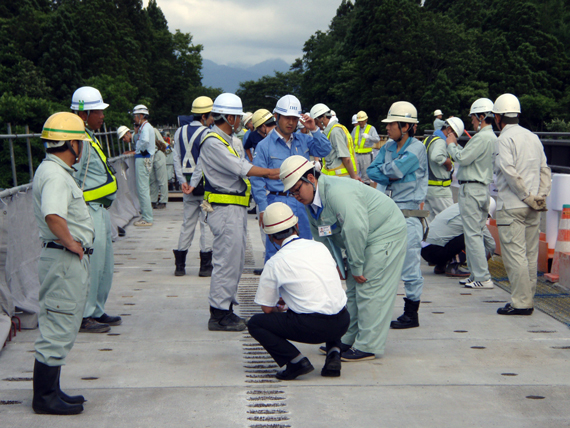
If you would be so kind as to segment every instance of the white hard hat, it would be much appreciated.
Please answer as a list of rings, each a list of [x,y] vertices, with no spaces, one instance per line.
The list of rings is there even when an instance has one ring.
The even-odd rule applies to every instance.
[[[278,100],[275,108],[273,112],[281,115],[286,116],[300,117],[302,109],[301,108],[301,104],[297,97],[290,95],[285,95]]]
[[[469,115],[477,114],[488,113],[492,112],[494,103],[493,105],[493,101],[487,98],[481,98],[479,99],[478,99],[472,104]]]
[[[492,112],[496,114],[506,115],[508,117],[517,117],[517,114],[521,113],[520,103],[517,97],[512,94],[507,93],[498,97],[495,101]]]
[[[434,117],[441,115],[443,115],[443,113],[440,109],[436,109],[438,110],[435,110],[433,114],[434,114]]]
[[[283,183],[284,187],[284,191],[291,189],[303,175],[307,171],[314,168],[315,164],[304,157],[299,155],[294,155],[285,159],[280,168],[280,179]]]
[[[331,116],[336,116],[336,112],[333,110],[331,110]]]
[[[223,93],[216,98],[213,105],[212,113],[226,115],[234,115],[241,116],[244,114],[241,99],[237,95],[230,93]]]
[[[447,125],[451,127],[456,134],[458,138],[461,137],[464,131],[464,125],[463,121],[459,118],[455,117],[450,117],[445,121]]]
[[[357,115],[357,120],[360,121],[364,121],[368,119],[367,113],[363,111],[359,111]]]
[[[124,126],[120,126],[117,130],[117,134],[119,139],[121,139],[126,133],[130,131],[131,130],[127,127],[123,125]]]
[[[244,127],[251,119],[252,121],[253,114],[252,112],[245,112],[242,118],[242,123]]]
[[[318,103],[311,108],[310,113],[311,118],[315,119],[327,113],[329,113],[332,111],[326,105],[322,103]]]
[[[288,205],[282,202],[276,202],[271,204],[265,209],[263,217],[263,230],[268,236],[288,229],[294,226],[298,223],[298,217],[296,216]]]
[[[110,105],[104,103],[100,92],[95,88],[89,86],[81,87],[75,91],[72,97],[71,110],[76,111],[81,111],[102,110],[106,109]]]
[[[352,116],[352,124],[357,124],[358,122],[357,118],[357,114],[356,114]]]
[[[490,198],[489,209],[488,211],[489,215],[493,218],[495,218],[496,206],[496,202],[491,196]]]
[[[401,122],[410,123],[418,123],[417,116],[417,111],[415,107],[411,103],[404,101],[400,101],[392,104],[386,119],[382,120],[383,123]]]
[[[148,109],[145,105],[139,104],[134,107],[132,114],[139,114],[148,115],[150,114]]]

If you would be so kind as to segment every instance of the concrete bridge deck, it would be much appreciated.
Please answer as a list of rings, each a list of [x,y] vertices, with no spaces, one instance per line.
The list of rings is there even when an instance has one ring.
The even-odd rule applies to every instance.
[[[35,415],[31,408],[32,390],[33,346],[38,330],[23,331],[0,353],[0,427],[110,427],[298,427],[570,427],[570,329],[539,310],[530,317],[498,316],[495,311],[508,300],[508,294],[498,288],[491,290],[466,290],[454,279],[434,275],[428,265],[423,266],[426,282],[420,312],[421,328],[390,332],[386,355],[373,361],[343,364],[341,378],[322,378],[319,370],[324,361],[316,346],[300,345],[300,349],[310,358],[317,370],[293,382],[281,382],[272,377],[277,367],[246,332],[232,333],[207,331],[209,279],[197,277],[199,263],[197,241],[189,251],[186,277],[175,277],[172,251],[178,240],[182,203],[169,203],[166,210],[155,211],[155,226],[145,229],[128,226],[126,237],[115,243],[115,282],[107,305],[107,313],[123,315],[123,325],[112,328],[110,334],[80,334],[62,372],[62,387],[69,393],[86,395],[85,412],[70,417]],[[253,266],[262,266],[262,246],[254,216],[250,216],[246,269],[241,282],[239,312],[246,316],[258,310],[251,302],[258,278],[251,274]],[[400,315],[403,303],[399,296],[393,315]]]

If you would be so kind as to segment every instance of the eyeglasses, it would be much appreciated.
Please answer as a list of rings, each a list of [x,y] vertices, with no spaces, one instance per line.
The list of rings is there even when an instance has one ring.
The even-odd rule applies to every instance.
[[[304,182],[301,182],[298,187],[294,190],[291,189],[289,192],[290,195],[294,197],[298,197],[300,194],[300,190]]]

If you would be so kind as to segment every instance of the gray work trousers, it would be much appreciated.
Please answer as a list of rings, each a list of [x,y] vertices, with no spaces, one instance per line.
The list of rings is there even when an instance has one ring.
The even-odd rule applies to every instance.
[[[213,234],[213,270],[210,285],[209,303],[211,307],[224,310],[228,310],[231,304],[237,304],[237,290],[244,266],[247,232],[247,210],[246,206],[213,204],[214,211],[207,214],[206,220]]]
[[[151,203],[168,203],[168,180],[166,164],[166,156],[161,150],[157,150],[154,156],[152,169],[150,172],[149,180],[150,194]],[[160,200],[159,197],[159,192],[160,194]]]
[[[152,157],[148,158],[135,158],[135,166],[137,190],[137,195],[139,200],[142,219],[147,222],[152,223],[153,221],[153,215],[150,197],[149,184],[149,175],[152,168]]]
[[[453,205],[453,198],[449,197],[433,196],[428,194],[425,200],[423,209],[430,212],[429,216],[427,219],[428,223],[434,219],[436,215],[440,213],[449,207]]]
[[[89,285],[89,256],[85,255],[81,261],[76,253],[58,249],[44,248],[41,252],[38,264],[38,270],[40,283],[39,298],[40,309],[39,314],[39,336],[35,343],[35,357],[37,361],[52,367],[64,365],[66,356],[74,345],[81,323]]]
[[[466,255],[468,264],[471,274],[470,278],[476,281],[486,281],[490,279],[490,276],[484,243],[483,231],[485,230],[489,207],[489,190],[488,186],[478,183],[463,183],[460,188],[458,200],[463,225]]]
[[[188,250],[192,243],[197,223],[199,220],[200,228],[200,252],[212,252],[212,246],[213,236],[209,226],[205,221],[205,215],[201,209],[200,206],[203,200],[203,196],[185,195],[184,193],[183,198],[184,219],[180,230],[180,234],[178,244],[178,250],[183,251]]]
[[[362,154],[356,153],[357,169],[358,167],[358,174],[362,180],[366,184],[370,184],[371,181],[367,174],[367,169],[373,161],[373,155],[371,151],[370,153],[366,153]]]
[[[512,306],[517,309],[532,308],[537,282],[537,268],[539,236],[540,212],[527,208],[504,209],[496,211],[497,224],[501,246],[501,254],[511,286],[511,294]]]
[[[93,253],[90,257],[90,282],[89,291],[83,315],[84,318],[92,317],[99,318],[105,313],[105,305],[112,285],[114,269],[114,256],[112,240],[112,226],[109,212],[99,204],[88,203],[89,211],[93,221],[95,234],[96,238],[93,243]]]

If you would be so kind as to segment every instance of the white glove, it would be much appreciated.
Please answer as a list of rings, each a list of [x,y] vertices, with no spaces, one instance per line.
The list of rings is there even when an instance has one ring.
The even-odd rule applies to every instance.
[[[365,133],[363,133],[362,136],[364,139],[368,139],[370,138],[369,134]]]
[[[533,209],[537,211],[545,211],[546,209],[546,202],[544,197],[533,195],[529,195],[528,197],[523,200],[523,201]]]
[[[203,200],[200,206],[202,210],[206,213],[209,213],[214,211],[214,210],[210,203],[205,200]]]

